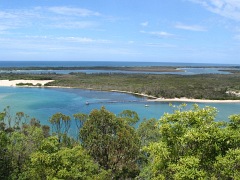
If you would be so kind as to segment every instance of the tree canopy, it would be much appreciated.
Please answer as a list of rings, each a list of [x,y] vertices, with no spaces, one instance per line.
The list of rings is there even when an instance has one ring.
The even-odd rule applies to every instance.
[[[240,139],[239,130],[240,130],[239,125],[240,115],[235,115],[230,117],[230,123],[224,122],[218,122],[214,121],[217,112],[215,108],[207,107],[200,109],[196,104],[193,109],[188,111],[177,110],[172,114],[165,114],[159,121],[159,126],[160,138],[157,142],[153,142],[144,147],[144,152],[149,156],[147,165],[143,169],[139,176],[148,179],[205,179],[209,178],[218,179],[234,179],[239,176],[240,169],[239,168],[239,143]]]
[[[55,179],[100,179],[135,179],[139,180],[162,179],[236,179],[240,179],[240,114],[231,115],[227,121],[215,121],[217,110],[212,107],[207,107],[201,108],[195,105],[189,110],[185,110],[183,105],[176,109],[172,114],[166,113],[158,120],[154,119],[144,120],[136,127],[139,118],[136,112],[130,110],[126,110],[116,115],[102,107],[101,109],[95,109],[89,114],[84,114],[80,112],[73,115],[76,124],[71,122],[71,116],[60,113],[54,114],[50,119],[52,126],[52,131],[47,125],[41,125],[39,121],[33,118],[31,120],[27,115],[22,112],[18,112],[15,116],[11,114],[9,106],[0,113],[0,179],[6,180]],[[79,132],[78,137],[71,137],[68,133],[74,124]]]
[[[132,122],[131,118],[132,113],[124,113],[124,119],[123,116],[118,117],[112,113],[108,111],[103,107],[99,110],[94,110],[90,113],[89,118],[84,124],[80,132],[80,137],[83,146],[96,161],[103,167],[107,170],[111,170],[115,178],[118,177],[126,177],[124,178],[134,177],[138,170],[137,165],[137,160],[140,148],[140,142],[134,128],[127,123]]]

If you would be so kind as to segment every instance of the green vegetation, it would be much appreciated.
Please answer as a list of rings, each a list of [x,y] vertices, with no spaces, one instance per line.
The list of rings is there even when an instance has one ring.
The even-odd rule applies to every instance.
[[[155,66],[137,67],[120,67],[102,66],[92,66],[88,67],[0,67],[0,70],[10,71],[21,70],[102,70],[121,71],[132,71],[153,72],[181,72],[183,71],[176,68],[178,67],[166,66]]]
[[[35,85],[31,83],[19,83],[15,85],[20,86],[32,86],[41,87],[43,85],[39,83],[38,83]]]
[[[21,80],[19,79],[28,80],[52,80],[58,77],[56,76],[58,75],[50,74],[26,74],[22,73],[24,74],[7,73],[0,73],[0,80]]]
[[[185,103],[177,108],[172,114],[164,114],[160,120],[152,119],[143,121],[137,129],[133,127],[139,120],[138,116],[135,112],[128,110],[116,115],[108,111],[103,107],[98,110],[94,110],[89,114],[78,113],[73,115],[79,134],[76,138],[70,137],[68,133],[71,126],[74,123],[70,117],[61,113],[57,113],[51,117],[49,121],[52,125],[52,130],[50,134],[50,127],[41,124],[34,118],[29,120],[29,117],[22,112],[18,112],[15,116],[11,116],[9,106],[0,113],[0,179],[6,180],[55,179],[84,179],[135,179],[139,180],[158,179],[240,179],[240,114],[230,116],[230,120],[225,122],[218,122],[214,121],[217,111],[215,108],[211,107],[200,108],[195,104],[191,110],[185,111]]]
[[[132,74],[127,75],[125,74],[87,74],[79,73],[77,74],[56,76],[56,81],[46,84],[52,86],[63,86],[99,90],[103,90],[107,91],[112,90],[128,91],[136,93],[142,93],[153,96],[157,97],[172,98],[179,97],[177,98],[183,97],[199,99],[238,99],[240,98],[226,93],[227,91],[232,90],[240,90],[240,80],[239,82],[240,75],[235,74],[231,75],[198,75],[192,76],[170,75],[162,75]]]
[[[47,86],[55,86],[70,87],[87,89],[102,90],[107,91],[112,90],[129,91],[135,93],[142,93],[153,96],[158,97],[171,98],[178,97],[183,97],[201,99],[240,99],[240,98],[232,94],[227,94],[226,91],[239,91],[240,87],[239,74],[223,75],[196,75],[192,76],[170,75],[158,75],[136,74],[94,74],[75,73],[68,75],[60,75],[52,74],[46,75],[14,74],[0,74],[0,79],[8,79],[12,80],[16,79],[55,80],[55,81],[47,84]]]
[[[128,124],[132,120],[131,116],[127,116],[123,117],[121,115],[117,116],[111,113],[104,108],[99,109],[101,110],[93,110],[89,116],[87,120],[83,125],[80,131],[80,138],[83,146],[100,166],[106,170],[110,170],[113,174],[114,178],[121,179],[133,178],[137,176],[138,172],[137,161],[138,156],[140,147],[140,142],[134,128]]]
[[[235,92],[240,91],[240,74],[238,73],[225,75],[223,74],[191,75],[193,76],[179,75],[168,75],[146,74],[118,74],[114,73],[98,74],[72,73],[67,75],[49,74],[24,74],[4,73],[0,75],[0,79],[5,79],[14,80],[18,79],[35,80],[56,80],[45,85],[48,86],[56,86],[89,89],[108,91],[113,90],[126,91],[130,92],[150,95],[155,97],[174,98],[178,98],[182,97],[198,99],[208,99],[229,100],[240,99],[240,97],[233,93],[227,93],[228,91]]]

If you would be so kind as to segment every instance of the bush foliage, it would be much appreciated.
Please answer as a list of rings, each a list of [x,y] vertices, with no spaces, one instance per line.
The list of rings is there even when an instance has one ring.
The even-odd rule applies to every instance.
[[[99,110],[95,109],[89,114],[78,113],[73,116],[79,131],[79,136],[73,138],[68,135],[69,130],[73,124],[70,116],[59,113],[52,116],[49,121],[52,125],[52,130],[35,119],[31,119],[22,112],[18,112],[14,117],[9,112],[9,106],[0,113],[0,179],[6,180],[25,179],[119,179],[190,179],[240,179],[240,114],[230,116],[228,121],[220,122],[215,122],[215,117],[217,112],[215,108],[209,107],[200,108],[195,104],[191,110],[185,111],[183,105],[176,109],[172,114],[164,114],[160,120],[152,119],[143,121],[138,128],[134,128],[135,124],[139,119],[137,113],[127,110],[117,115],[110,112],[103,107]]]

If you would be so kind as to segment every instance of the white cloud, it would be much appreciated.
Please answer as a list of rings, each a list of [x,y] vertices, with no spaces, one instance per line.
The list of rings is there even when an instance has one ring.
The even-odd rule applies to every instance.
[[[48,26],[55,28],[71,29],[81,29],[90,28],[97,27],[98,25],[98,23],[91,21],[64,21],[60,22],[62,21],[56,21],[58,22],[54,22],[50,25]]]
[[[110,40],[101,39],[97,39],[86,37],[66,37],[40,36],[23,36],[25,37],[5,38],[0,38],[0,49],[11,49],[18,50],[18,49],[22,50],[31,51],[37,51],[42,52],[50,50],[64,49],[69,50],[74,50],[77,48],[85,48],[89,47],[85,45],[90,45],[90,47],[106,46],[107,46],[112,43]],[[89,51],[91,51],[90,48]]]
[[[22,27],[26,26],[28,23],[27,22],[30,17],[30,12],[26,14],[26,12],[24,11],[19,11],[15,10],[17,11],[0,11],[0,30],[3,31],[3,30],[5,31]]]
[[[48,10],[54,13],[63,15],[72,16],[79,16],[83,17],[94,16],[100,16],[100,13],[92,11],[87,9],[79,8],[74,8],[62,6],[63,7],[52,7],[48,8]]]
[[[144,27],[147,27],[149,23],[148,21],[144,21],[146,22],[142,22],[140,25]]]
[[[28,28],[28,30],[39,28],[46,29],[52,28],[75,29],[94,28],[99,26],[99,16],[102,17],[100,13],[96,12],[86,9],[81,8],[59,7],[35,7],[27,9],[12,9],[0,10],[0,30],[1,34],[11,32],[11,30],[16,29]]]
[[[186,25],[181,23],[177,23],[175,26],[175,28],[180,29],[192,31],[206,31],[206,28],[201,26],[195,25]]]
[[[0,31],[4,31],[10,28],[9,26],[4,25],[0,25]]]
[[[240,1],[238,0],[189,0],[189,1],[200,4],[208,10],[212,12],[220,15],[224,17],[238,21],[240,21]]]
[[[59,37],[56,39],[68,42],[84,43],[93,43],[100,44],[98,43],[103,44],[111,43],[111,41],[102,39],[96,39],[84,37]]]
[[[134,41],[128,41],[128,44],[134,44],[136,42]]]
[[[89,37],[61,37],[39,36],[27,36],[29,37],[9,38],[0,38],[0,50],[1,48],[0,58],[6,57],[10,59],[16,60],[17,55],[21,59],[32,60],[33,55],[38,57],[38,60],[43,60],[56,58],[62,60],[68,58],[72,60],[81,60],[101,58],[103,60],[107,58],[113,58],[130,57],[128,56],[134,57],[139,55],[139,52],[124,46],[114,46],[117,45],[108,40],[91,38]],[[9,54],[9,50],[13,51],[15,52]],[[109,43],[113,44],[110,47]]]
[[[237,35],[236,36],[235,34],[234,39],[239,40],[240,40],[240,34]]]
[[[152,47],[163,48],[174,48],[178,46],[170,44],[154,43],[146,43],[145,47],[146,46]]]
[[[143,31],[139,31],[142,33],[143,33],[155,36],[161,38],[168,38],[173,37],[176,35],[167,32],[161,31],[153,31],[149,32]]]

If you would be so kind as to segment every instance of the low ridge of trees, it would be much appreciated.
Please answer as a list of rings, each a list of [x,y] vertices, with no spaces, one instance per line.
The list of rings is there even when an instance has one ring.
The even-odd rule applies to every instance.
[[[37,80],[54,80],[54,81],[47,83],[46,86],[54,86],[71,87],[85,89],[90,89],[108,91],[115,90],[132,92],[141,94],[141,93],[149,95],[156,97],[173,98],[179,98],[184,97],[198,99],[206,99],[231,100],[239,100],[238,92],[240,91],[240,73],[230,74],[211,74],[189,75],[178,75],[156,74],[132,74],[110,73],[88,74],[83,73],[59,74],[24,74],[4,73],[0,73],[0,79],[7,79],[12,80],[16,79]]]
[[[186,111],[183,104],[175,110],[172,114],[165,114],[158,120],[154,119],[144,120],[136,129],[135,125],[139,120],[137,113],[129,110],[126,110],[117,115],[110,112],[103,107],[99,110],[95,109],[89,114],[78,113],[73,115],[73,121],[70,116],[59,113],[54,114],[49,120],[52,126],[51,132],[49,127],[45,125],[41,125],[39,121],[35,119],[31,119],[21,111],[17,113],[13,117],[9,107],[5,108],[0,114],[0,179],[4,180],[35,179],[64,179],[68,180],[81,179],[139,179],[137,180],[159,179],[240,179],[240,114],[233,115],[229,117],[229,121],[218,122],[214,121],[217,111],[214,107],[208,107],[200,108],[195,104],[191,110]],[[77,126],[79,133],[77,137],[69,137],[70,125]]]

